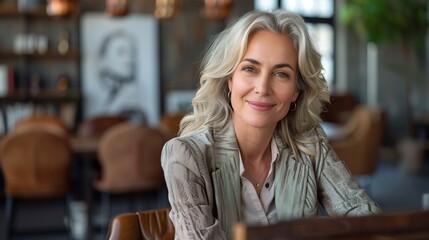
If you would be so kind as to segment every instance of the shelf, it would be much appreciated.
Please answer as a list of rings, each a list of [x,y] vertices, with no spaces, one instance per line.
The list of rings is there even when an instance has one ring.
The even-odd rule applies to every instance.
[[[20,90],[22,91],[17,91],[10,93],[5,96],[0,96],[0,103],[6,103],[25,102],[29,102],[40,103],[44,102],[49,103],[74,102],[81,100],[81,95],[79,91],[60,92],[56,91],[43,91],[37,94],[32,94],[27,91]]]
[[[14,105],[17,103],[29,104],[33,106],[40,106],[43,111],[45,106],[53,106],[62,108],[63,104],[76,106],[76,113],[73,121],[79,122],[82,114],[81,106],[80,79],[80,62],[81,55],[79,47],[79,31],[81,14],[79,1],[73,1],[71,11],[67,14],[59,16],[51,16],[46,11],[47,1],[39,1],[42,3],[36,9],[25,11],[17,8],[17,1],[8,1],[11,3],[4,3],[0,0],[0,20],[3,24],[0,26],[11,31],[4,31],[4,38],[3,44],[0,48],[0,64],[8,66],[13,74],[8,81],[11,85],[9,93],[0,97],[0,108],[6,109],[10,105]],[[57,47],[63,37],[62,32],[68,32],[68,52],[65,54],[60,54]],[[29,88],[34,82],[31,78],[35,74],[39,75],[42,79],[41,89],[35,94],[31,92]],[[47,46],[42,43],[40,48],[37,44],[32,45],[28,41],[34,40],[29,38],[31,34],[45,36],[48,40]],[[58,89],[58,79],[62,76],[66,76],[70,79],[68,91],[63,92]],[[48,50],[42,53],[38,51],[39,48]],[[15,51],[19,46],[24,51]],[[35,51],[26,51],[31,49]]]
[[[32,59],[63,59],[78,60],[80,56],[79,50],[77,49],[73,49],[68,52],[70,53],[65,54],[61,54],[59,53],[53,49],[49,50],[45,53],[36,53],[38,52],[32,53],[17,53],[9,51],[0,51],[0,59],[4,58],[11,59],[29,58]]]

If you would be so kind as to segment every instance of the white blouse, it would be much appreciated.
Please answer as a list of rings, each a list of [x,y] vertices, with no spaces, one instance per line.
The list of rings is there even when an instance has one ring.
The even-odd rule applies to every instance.
[[[274,198],[275,189],[274,182],[274,168],[273,170],[274,162],[277,160],[279,152],[276,144],[274,138],[271,141],[271,148],[272,158],[268,175],[266,180],[264,181],[259,198],[258,197],[256,190],[252,183],[244,175],[245,169],[242,160],[241,153],[239,154],[240,164],[241,193],[242,210],[242,214],[243,220],[246,224],[251,225],[267,225],[272,224],[278,221]]]

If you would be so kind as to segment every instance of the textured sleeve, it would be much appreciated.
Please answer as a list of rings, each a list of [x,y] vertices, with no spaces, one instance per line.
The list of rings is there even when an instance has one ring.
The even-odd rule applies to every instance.
[[[226,239],[225,235],[218,220],[212,215],[213,207],[210,203],[209,195],[212,188],[207,166],[202,150],[187,141],[175,138],[167,142],[163,149],[161,159],[168,191],[168,196],[171,207],[170,217],[174,225],[176,234],[175,239]]]
[[[332,148],[327,141],[323,134],[320,142],[319,157],[318,161],[319,175],[318,184],[320,200],[325,209],[329,215],[356,216],[363,215],[376,214],[381,212],[381,208],[367,194],[365,190],[361,188],[353,178],[350,172],[347,168],[344,162],[340,160]]]

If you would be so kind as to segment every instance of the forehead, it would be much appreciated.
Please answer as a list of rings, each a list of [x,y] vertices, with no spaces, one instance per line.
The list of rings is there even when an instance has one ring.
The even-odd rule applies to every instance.
[[[250,35],[246,51],[244,56],[249,57],[262,58],[258,60],[267,59],[265,60],[282,61],[286,61],[290,64],[296,65],[297,61],[297,52],[295,48],[291,38],[287,35],[268,31],[264,30],[254,32]]]

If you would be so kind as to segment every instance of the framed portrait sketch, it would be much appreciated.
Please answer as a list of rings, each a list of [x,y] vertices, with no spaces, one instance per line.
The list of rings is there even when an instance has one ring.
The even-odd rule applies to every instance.
[[[192,111],[192,101],[195,96],[196,92],[195,88],[191,90],[175,90],[171,91],[166,94],[166,112],[169,113],[187,112]]]
[[[99,115],[107,115],[118,114],[144,121],[150,125],[158,124],[160,113],[160,91],[158,49],[158,24],[153,15],[133,14],[118,18],[111,17],[104,13],[86,13],[82,15],[81,28],[82,64],[83,118],[87,119]]]

